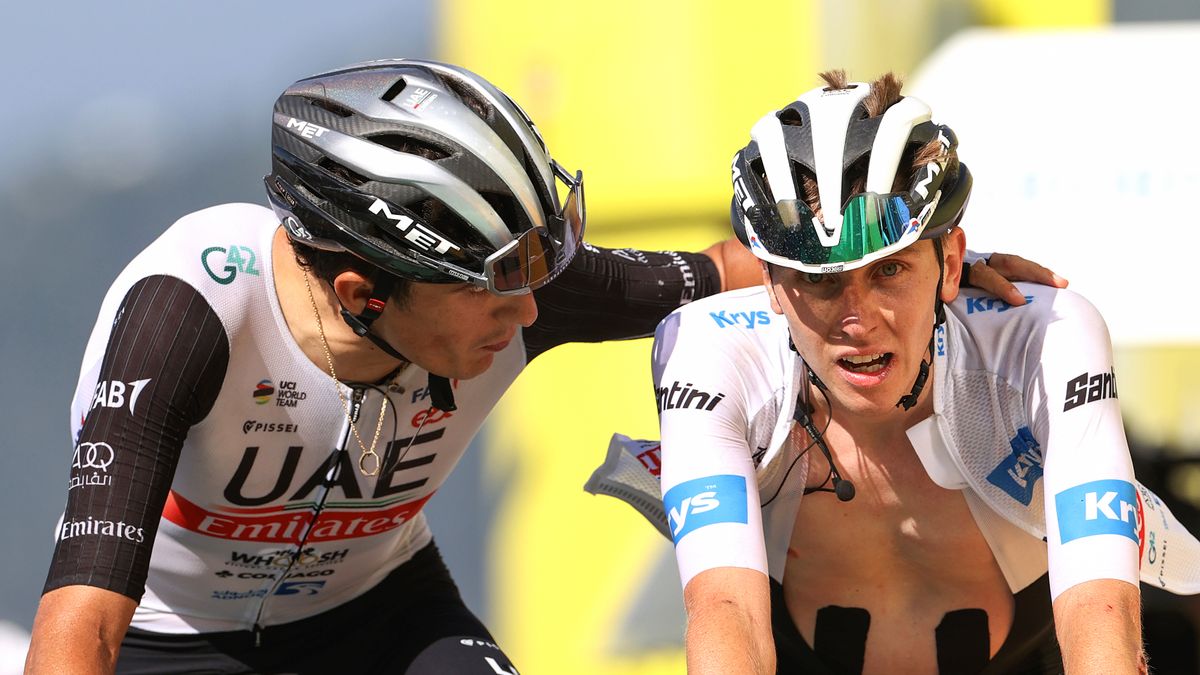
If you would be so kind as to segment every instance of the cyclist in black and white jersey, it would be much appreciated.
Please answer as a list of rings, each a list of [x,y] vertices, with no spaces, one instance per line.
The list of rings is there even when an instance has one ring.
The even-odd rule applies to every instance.
[[[872,83],[848,83],[841,72],[825,73],[826,85],[761,118],[734,162],[733,225],[763,264],[763,286],[715,295],[677,310],[657,329],[653,358],[662,444],[618,439],[589,489],[629,497],[629,486],[644,491],[630,500],[672,537],[684,589],[689,673],[1061,673],[1130,673],[1146,669],[1141,647],[1139,580],[1177,592],[1200,593],[1200,545],[1133,476],[1121,418],[1107,328],[1093,307],[1076,293],[1046,286],[1020,285],[1026,302],[1017,307],[960,287],[965,238],[959,225],[972,187],[970,172],[957,160],[955,136],[889,75]],[[662,509],[654,513],[644,493],[661,476]]]
[[[499,398],[531,358],[561,343],[647,336],[670,310],[723,289],[747,284],[758,273],[736,242],[699,253],[606,251],[584,244],[584,179],[552,161],[531,121],[505,94],[469,71],[435,62],[396,60],[355,65],[296,82],[275,102],[271,170],[265,181],[272,209],[242,203],[213,207],[180,219],[130,263],[107,293],[85,354],[72,411],[74,447],[66,506],[27,661],[32,672],[320,672],[516,672],[483,625],[466,609],[436,550],[420,510],[442,484]],[[1038,270],[1007,260],[1016,275]]]

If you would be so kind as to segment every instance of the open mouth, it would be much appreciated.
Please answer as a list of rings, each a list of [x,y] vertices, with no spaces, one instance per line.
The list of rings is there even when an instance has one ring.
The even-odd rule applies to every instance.
[[[879,372],[888,366],[893,356],[891,353],[883,353],[879,354],[869,354],[848,356],[837,360],[839,366],[851,372],[859,374],[871,374]]]

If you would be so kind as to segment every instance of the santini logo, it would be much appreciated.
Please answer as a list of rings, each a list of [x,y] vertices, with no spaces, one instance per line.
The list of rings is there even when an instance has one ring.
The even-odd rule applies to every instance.
[[[657,406],[660,413],[668,410],[682,408],[690,408],[707,410],[712,411],[724,397],[723,393],[712,394],[693,388],[690,382],[681,387],[680,383],[676,381],[669,387],[660,387],[656,389]]]
[[[668,490],[663,499],[673,539],[676,544],[689,533],[704,526],[720,523],[747,523],[746,483],[744,477],[735,475],[716,475],[684,482]]]
[[[1134,486],[1126,481],[1109,479],[1086,483],[1059,493],[1055,497],[1061,540],[1063,544],[1080,538],[1104,534],[1113,534],[1127,537],[1138,544],[1138,524],[1141,518],[1141,507]]]
[[[717,312],[709,312],[710,316],[719,328],[741,325],[754,330],[756,326],[769,324],[771,320],[767,311],[739,312],[735,312],[731,313],[724,310]]]
[[[1086,372],[1072,379],[1067,383],[1063,410],[1064,412],[1091,402],[1117,397],[1114,371],[1092,375]]]

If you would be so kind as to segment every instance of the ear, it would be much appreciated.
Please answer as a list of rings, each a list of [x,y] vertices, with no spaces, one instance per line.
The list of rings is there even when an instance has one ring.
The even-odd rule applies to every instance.
[[[333,288],[342,306],[354,314],[358,314],[362,312],[371,296],[374,285],[372,281],[355,270],[347,270],[338,274],[333,281]]]
[[[783,315],[782,305],[778,301],[771,276],[769,265],[765,261],[760,261],[763,283],[767,290],[770,300],[771,307],[773,312],[778,315]]]
[[[959,292],[962,280],[962,266],[965,250],[965,235],[962,229],[956,226],[943,237],[943,249],[945,276],[942,287],[941,298],[943,302],[949,303],[956,299]]]

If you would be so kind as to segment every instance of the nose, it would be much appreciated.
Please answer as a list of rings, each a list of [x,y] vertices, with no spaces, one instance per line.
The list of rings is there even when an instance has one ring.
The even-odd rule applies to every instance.
[[[507,321],[511,321],[525,327],[531,326],[537,318],[538,314],[536,302],[532,293],[522,294],[523,295],[504,296],[501,305],[501,317]]]
[[[862,338],[869,334],[873,325],[871,318],[871,290],[868,284],[861,283],[857,280],[853,280],[848,283],[844,284],[841,290],[837,321],[835,329],[843,335],[852,339]]]

